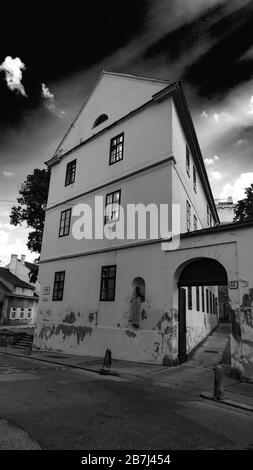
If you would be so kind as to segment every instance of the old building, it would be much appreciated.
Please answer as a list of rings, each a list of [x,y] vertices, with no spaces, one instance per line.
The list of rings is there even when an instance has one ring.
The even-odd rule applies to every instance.
[[[25,282],[14,274],[7,268],[0,267],[0,325],[29,325],[34,323],[37,305],[39,299],[33,286]]]
[[[220,221],[220,223],[230,223],[233,221],[235,214],[235,205],[231,196],[226,199],[215,199],[216,206]]]
[[[40,265],[41,294],[36,325],[35,346],[76,354],[102,356],[109,347],[114,358],[171,365],[183,362],[194,348],[216,326],[218,319],[217,285],[232,285],[231,302],[235,325],[240,324],[239,314],[242,291],[238,290],[238,270],[235,265],[234,246],[241,240],[233,233],[234,238],[219,231],[219,220],[196,134],[181,85],[164,81],[103,72],[83,107],[53,156],[47,163],[51,170],[51,177]],[[119,232],[123,225],[128,228],[137,217],[128,218],[128,208],[133,204],[154,205],[159,209],[160,230],[163,218],[170,230],[180,221],[181,242],[175,245],[176,237],[164,244],[164,235],[157,235],[153,218],[147,236],[143,231]],[[238,356],[242,338],[237,335],[236,343],[232,343],[235,364],[241,364]],[[173,207],[180,208],[180,214],[173,212]],[[216,245],[220,236],[222,247]],[[246,282],[248,272],[241,277]],[[165,216],[162,207],[168,208]],[[150,218],[153,209],[149,206]]]
[[[26,261],[26,257],[25,255],[21,255],[20,259],[19,259],[17,254],[13,254],[12,253],[10,262],[4,267],[10,270],[10,271],[20,279],[31,285],[35,288],[35,292],[39,295],[40,291],[40,284],[37,280],[34,284],[31,280],[31,273],[35,273],[38,274],[38,264],[29,262]]]

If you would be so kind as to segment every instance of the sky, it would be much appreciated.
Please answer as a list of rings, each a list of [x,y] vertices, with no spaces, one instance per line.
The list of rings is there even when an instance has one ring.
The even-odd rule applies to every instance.
[[[58,144],[81,107],[102,70],[152,77],[173,81],[181,80],[184,88],[215,198],[226,198],[231,195],[235,201],[244,197],[244,188],[253,183],[253,23],[253,0],[125,0],[87,1],[73,3],[66,9],[63,3],[45,1],[39,6],[34,1],[33,6],[20,2],[16,5],[1,7],[0,52],[0,259],[3,265],[8,263],[11,253],[26,254],[29,260],[35,259],[38,254],[29,252],[26,246],[28,229],[24,227],[14,227],[9,224],[9,214],[18,194],[18,187],[35,168],[42,168],[44,164],[53,154]]]

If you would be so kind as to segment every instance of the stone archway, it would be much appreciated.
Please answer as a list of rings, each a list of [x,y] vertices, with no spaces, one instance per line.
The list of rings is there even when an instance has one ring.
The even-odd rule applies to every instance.
[[[207,336],[218,323],[218,286],[227,286],[228,282],[227,272],[222,264],[216,260],[211,258],[196,258],[188,261],[179,267],[177,284],[178,288],[178,357],[180,364],[186,360],[189,353],[193,349]]]

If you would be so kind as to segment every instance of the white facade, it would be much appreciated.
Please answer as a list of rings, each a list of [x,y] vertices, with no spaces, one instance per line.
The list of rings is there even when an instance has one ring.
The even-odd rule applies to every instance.
[[[161,250],[160,240],[128,239],[74,239],[71,230],[77,217],[72,216],[68,235],[59,237],[61,213],[81,203],[89,204],[94,215],[95,196],[105,196],[116,191],[121,191],[121,204],[125,210],[128,204],[169,204],[169,227],[171,228],[171,204],[180,204],[180,233],[202,229],[217,223],[218,219],[203,161],[194,130],[180,85],[116,74],[103,73],[88,100],[48,164],[52,168],[39,275],[41,288],[35,345],[39,347],[60,350],[71,353],[103,356],[107,347],[111,348],[113,357],[135,361],[163,363],[165,356],[175,360],[173,340],[164,342],[163,328],[175,328],[171,325],[170,312],[172,300],[168,283],[168,254]],[[101,269],[108,266],[116,266],[115,300],[101,300]],[[137,278],[141,278],[144,283],[145,297],[141,303],[141,316],[139,328],[135,328],[131,320],[133,287]],[[111,139],[124,133],[123,159],[109,165]],[[64,273],[64,287],[62,300],[53,300],[56,273]],[[67,165],[76,159],[75,181],[65,186]],[[208,334],[217,322],[217,316],[213,315],[212,320],[202,328],[202,336]],[[198,311],[187,315],[192,326],[198,322]],[[100,125],[94,128],[94,122],[103,113],[109,117]],[[186,154],[189,154],[189,172],[186,167]],[[197,344],[189,341],[188,352]],[[193,168],[195,168],[196,184],[194,188]],[[190,209],[187,223],[186,206]]]

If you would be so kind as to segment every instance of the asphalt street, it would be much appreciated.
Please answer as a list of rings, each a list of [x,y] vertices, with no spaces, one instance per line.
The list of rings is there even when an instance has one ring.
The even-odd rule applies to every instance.
[[[104,376],[95,373],[8,355],[0,353],[0,449],[64,449],[68,450],[105,449],[141,450],[212,449],[253,449],[253,414],[243,410],[234,410],[203,399],[195,393],[178,389],[170,389],[154,385],[144,379],[135,378],[126,380],[120,377]]]

